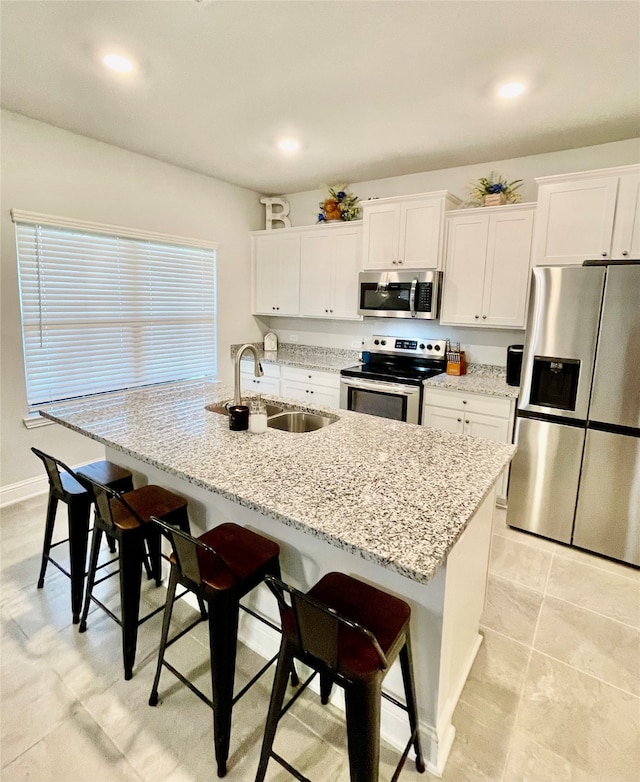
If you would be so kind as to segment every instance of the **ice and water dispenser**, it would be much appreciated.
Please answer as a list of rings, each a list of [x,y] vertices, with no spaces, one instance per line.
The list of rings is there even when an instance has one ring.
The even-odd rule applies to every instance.
[[[575,411],[580,367],[580,361],[575,359],[554,358],[541,356],[534,356],[530,397],[529,402],[533,405],[571,411]]]

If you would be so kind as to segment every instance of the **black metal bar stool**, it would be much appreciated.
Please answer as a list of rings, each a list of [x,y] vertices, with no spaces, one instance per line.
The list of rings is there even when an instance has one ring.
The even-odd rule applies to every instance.
[[[379,777],[380,721],[381,698],[384,697],[408,712],[411,734],[391,782],[398,779],[412,745],[416,755],[416,768],[421,774],[425,769],[420,742],[409,632],[410,608],[405,602],[347,575],[333,572],[326,575],[305,594],[267,575],[266,581],[278,599],[282,622],[282,640],[269,708],[256,782],[264,780],[269,760],[271,756],[300,780],[306,779],[272,750],[278,721],[319,672],[320,678],[321,703],[327,704],[333,683],[343,686],[345,694],[348,749],[351,782],[377,782]],[[382,682],[390,666],[399,655],[405,691],[406,706],[382,691]],[[295,658],[313,669],[313,673],[283,709],[282,705],[289,672]]]
[[[152,574],[158,587],[161,582],[161,561],[160,534],[158,528],[150,522],[152,515],[176,525],[188,533],[189,525],[186,499],[159,486],[148,485],[120,495],[110,487],[91,479],[87,484],[92,490],[95,498],[96,508],[84,605],[79,630],[84,633],[87,628],[87,617],[92,600],[122,627],[124,678],[131,680],[136,653],[138,626],[164,609],[163,605],[140,618],[141,575],[146,556],[145,544],[148,548]],[[116,574],[112,573],[96,581],[97,566],[101,539],[103,531],[119,543],[119,569],[121,617],[118,617],[93,595],[94,586]]]
[[[229,751],[233,706],[277,659],[277,654],[268,662],[234,698],[234,686],[239,612],[241,608],[279,632],[280,628],[244,606],[240,605],[240,599],[262,582],[268,574],[280,576],[278,544],[234,523],[224,523],[196,538],[182,532],[158,519],[153,519],[172,544],[171,570],[157,667],[149,702],[152,707],[158,704],[158,688],[162,667],[165,667],[213,709],[214,742],[218,777],[225,776]],[[174,667],[164,659],[166,648],[208,616],[203,608],[202,601],[208,604],[210,659],[213,701],[209,698]],[[168,641],[172,611],[178,584],[199,597],[202,617]],[[293,669],[291,681],[297,685],[297,677]]]
[[[93,502],[93,494],[74,477],[74,472],[60,460],[43,452],[35,447],[31,451],[43,461],[49,481],[49,495],[40,573],[37,586],[43,588],[47,568],[49,561],[71,580],[71,599],[73,623],[79,623],[83,595],[86,564],[86,557],[90,523],[90,509]],[[133,481],[131,472],[108,461],[98,461],[76,469],[75,474],[87,479],[96,479],[117,492],[129,491],[133,489]],[[68,526],[68,536],[64,539],[52,544],[57,508],[59,500],[67,504]],[[69,571],[50,554],[53,548],[66,543],[69,547]]]

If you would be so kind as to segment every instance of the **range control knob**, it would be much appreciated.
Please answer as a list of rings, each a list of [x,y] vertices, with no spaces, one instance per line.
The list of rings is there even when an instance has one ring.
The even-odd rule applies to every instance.
[[[431,350],[433,349],[433,345],[430,343],[428,344],[427,345],[427,350]]]
[[[374,342],[375,345],[379,345],[380,343],[378,339],[375,339]]]
[[[386,341],[387,340],[382,340],[380,344],[384,346],[385,345],[387,344]]]
[[[423,350],[425,349],[425,345],[424,343],[420,343],[419,347],[422,351]]]
[[[440,351],[441,347],[440,345],[435,345],[435,349],[436,351]]]

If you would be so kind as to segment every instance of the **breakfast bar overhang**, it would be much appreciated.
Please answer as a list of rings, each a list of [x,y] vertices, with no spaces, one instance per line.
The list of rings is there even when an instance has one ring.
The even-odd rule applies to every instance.
[[[188,382],[70,401],[42,411],[43,416],[104,444],[108,458],[133,470],[137,485],[156,482],[187,497],[192,527],[195,534],[230,520],[275,539],[280,544],[283,578],[304,591],[326,573],[335,570],[356,576],[406,600],[412,608],[411,628],[420,722],[425,758],[430,772],[441,774],[455,734],[451,717],[481,641],[479,625],[485,599],[496,482],[516,451],[513,446],[342,410],[318,409],[338,420],[313,432],[295,433],[269,428],[262,434],[230,431],[226,417],[205,407],[226,402],[234,396],[230,388],[216,382]],[[240,626],[240,639],[265,658],[277,652],[278,636],[249,619]],[[394,745],[403,748],[409,732],[405,713],[383,701],[382,736]],[[252,594],[251,607],[277,621],[277,604],[266,588],[261,587]],[[391,670],[384,687],[402,700],[401,671]],[[300,409],[300,403],[272,397],[283,404]]]

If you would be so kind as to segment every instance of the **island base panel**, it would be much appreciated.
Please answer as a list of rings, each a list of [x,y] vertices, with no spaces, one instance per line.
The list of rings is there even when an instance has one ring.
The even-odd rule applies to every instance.
[[[133,471],[137,484],[158,483],[188,498],[192,529],[195,535],[228,520],[243,525],[277,541],[280,546],[283,578],[302,590],[307,590],[327,572],[340,571],[359,578],[408,602],[412,611],[412,642],[421,734],[426,765],[430,772],[441,776],[455,735],[451,718],[480,643],[479,622],[484,604],[495,493],[490,492],[451,551],[445,564],[426,585],[415,581],[288,524],[231,501],[220,495],[112,449],[107,449],[107,455]],[[239,639],[257,653],[267,658],[278,652],[279,635],[243,614],[239,630]],[[386,741],[401,750],[406,746],[409,728],[406,714],[383,699],[380,732]],[[278,623],[279,619],[275,599],[263,584],[252,592],[248,606]],[[404,699],[400,665],[395,665],[385,679],[385,689],[399,699]],[[335,687],[331,702],[344,709],[341,689]]]

